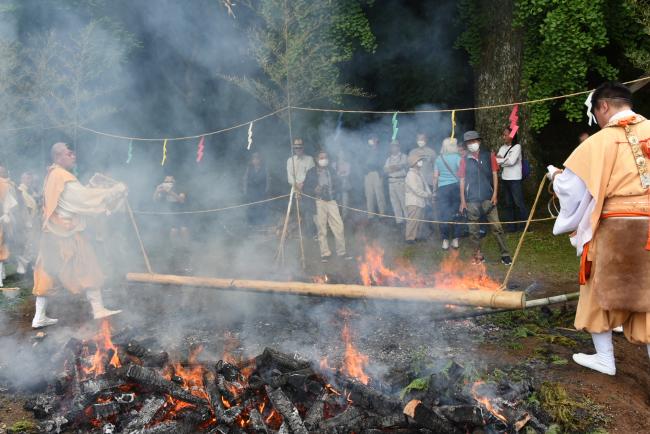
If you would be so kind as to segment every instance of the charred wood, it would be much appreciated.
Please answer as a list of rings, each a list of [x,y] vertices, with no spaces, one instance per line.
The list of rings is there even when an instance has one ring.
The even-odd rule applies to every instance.
[[[165,399],[160,397],[153,397],[146,400],[138,413],[135,418],[130,421],[127,426],[127,430],[136,430],[142,428],[150,423],[165,403]]]
[[[338,433],[346,433],[359,430],[363,425],[365,417],[364,413],[357,407],[351,406],[337,416],[323,421],[319,424],[317,432]]]
[[[283,422],[277,432],[277,434],[292,434],[286,421],[283,421]]]
[[[329,394],[326,390],[314,401],[312,405],[307,412],[304,419],[304,423],[306,428],[310,431],[315,430],[323,419],[324,415],[325,402]]]
[[[437,433],[446,434],[460,434],[464,432],[457,428],[446,418],[418,400],[411,400],[405,407],[403,411],[404,414],[414,420],[416,424],[422,427],[430,429]]]
[[[436,412],[437,412],[446,418],[457,424],[467,424],[477,426],[483,425],[483,416],[482,411],[479,407],[471,405],[451,405],[447,406],[442,406],[436,407]]]
[[[197,426],[203,423],[208,421],[212,418],[212,414],[210,410],[207,406],[200,406],[193,409],[187,409],[183,411],[178,415],[177,419],[185,422],[189,425],[193,426]]]
[[[284,420],[288,425],[293,434],[309,434],[301,418],[297,409],[284,393],[281,388],[274,389],[268,386],[265,386],[266,393],[276,410],[282,415]]]
[[[386,415],[393,414],[400,411],[401,407],[401,403],[397,399],[387,396],[376,390],[355,380],[347,378],[341,378],[342,381],[338,383],[350,393],[349,398],[354,404],[363,408],[374,412],[381,415]]]
[[[195,432],[194,428],[189,425],[183,421],[167,421],[155,425],[151,427],[138,430],[134,431],[125,431],[129,434],[189,434]]]
[[[240,369],[236,366],[232,364],[219,360],[215,365],[216,372],[222,375],[226,380],[231,382],[235,381],[239,381],[243,378],[241,374]]]
[[[124,373],[125,378],[133,381],[139,384],[150,387],[156,391],[166,393],[175,398],[185,402],[200,405],[208,405],[208,402],[203,398],[193,395],[176,384],[164,378],[154,370],[136,365],[131,364],[127,368]]]
[[[103,420],[116,415],[120,413],[120,407],[118,403],[112,402],[105,402],[107,403],[92,404],[92,413],[95,419]]]
[[[162,367],[170,360],[167,352],[154,353],[139,342],[135,340],[130,340],[125,347],[126,353],[141,359],[145,366],[158,367]]]
[[[248,427],[250,431],[259,434],[268,434],[268,429],[265,424],[262,416],[259,411],[254,407],[249,413]]]
[[[310,367],[310,363],[306,361],[298,359],[292,355],[289,355],[268,347],[264,349],[262,354],[256,358],[256,365],[258,369],[269,369],[276,368],[283,372],[297,371]]]
[[[101,393],[109,390],[123,385],[124,381],[117,378],[96,378],[92,379],[86,380],[79,384],[80,393],[94,397]]]
[[[24,409],[33,412],[35,417],[38,419],[44,419],[51,416],[57,410],[59,406],[59,402],[56,396],[42,394],[38,395],[34,398],[27,400],[24,405]]]

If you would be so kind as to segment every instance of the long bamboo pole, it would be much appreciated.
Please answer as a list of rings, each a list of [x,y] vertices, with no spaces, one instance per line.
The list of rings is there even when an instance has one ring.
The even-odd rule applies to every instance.
[[[246,280],[170,275],[166,274],[128,273],[127,280],[131,282],[167,285],[215,288],[253,292],[280,293],[326,297],[355,298],[416,301],[477,306],[496,308],[523,309],[525,305],[525,293],[513,291],[469,290],[459,290],[436,288],[409,288],[401,287],[367,286],[352,284],[327,284],[296,282],[288,282],[253,280]]]

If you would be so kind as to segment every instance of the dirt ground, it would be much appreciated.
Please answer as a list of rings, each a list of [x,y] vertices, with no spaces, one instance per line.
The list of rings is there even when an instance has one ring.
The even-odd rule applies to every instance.
[[[390,302],[328,300],[280,295],[242,294],[207,289],[169,288],[126,284],[116,279],[104,290],[107,304],[124,308],[125,313],[112,320],[113,330],[137,329],[140,338],[152,338],[172,354],[182,355],[192,343],[203,343],[205,360],[221,357],[226,347],[244,355],[257,355],[268,345],[317,361],[326,356],[331,367],[340,361],[344,351],[340,334],[343,322],[342,309],[350,312],[349,319],[355,345],[369,357],[368,373],[388,383],[396,370],[421,370],[424,374],[430,361],[451,358],[464,365],[474,365],[482,373],[522,371],[531,376],[536,384],[558,383],[565,387],[572,399],[589,402],[589,410],[599,423],[593,427],[616,433],[650,432],[650,361],[645,348],[632,345],[620,335],[615,337],[617,375],[612,377],[593,372],[574,364],[571,359],[572,352],[593,352],[588,335],[571,329],[571,315],[575,308],[571,303],[532,311],[513,316],[508,313],[445,321],[445,316],[478,311]],[[0,357],[0,434],[19,421],[35,421],[21,408],[26,396],[43,385],[51,370],[41,360],[72,337],[91,338],[98,326],[89,320],[88,306],[81,300],[62,294],[52,299],[51,314],[61,320],[60,324],[47,330],[44,340],[37,340],[29,322],[33,313],[33,301],[27,288],[15,298],[0,297],[0,347],[4,350]],[[512,289],[528,289],[530,298],[577,291],[575,276],[577,261],[572,252],[545,234],[546,227],[539,227],[530,236],[533,241],[513,276]],[[266,263],[248,264],[249,276],[237,274],[242,271],[228,262],[228,252],[212,252],[192,262],[194,275],[209,274],[232,277],[266,277],[307,279],[310,275],[325,274],[341,281],[358,281],[357,261],[343,261],[320,264],[314,241],[306,241],[307,271],[296,271],[297,245],[294,238],[288,245],[286,255],[294,263],[280,270]],[[387,263],[398,257],[407,258],[420,269],[427,269],[443,256],[434,240],[409,247],[400,244],[399,234],[389,230],[378,235],[387,251]],[[505,268],[496,261],[495,251],[489,236],[485,241],[490,273],[496,280],[505,276]],[[355,257],[361,255],[364,237],[377,237],[372,228],[362,228],[350,244]],[[266,251],[271,264],[276,244],[261,242],[255,250]],[[29,281],[14,281],[10,279],[5,285],[29,288]],[[512,233],[508,243],[514,246],[516,239]],[[537,244],[547,241],[552,245],[541,248]]]

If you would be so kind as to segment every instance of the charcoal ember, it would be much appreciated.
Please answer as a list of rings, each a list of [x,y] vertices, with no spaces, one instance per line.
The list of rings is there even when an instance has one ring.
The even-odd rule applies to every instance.
[[[264,349],[262,354],[256,358],[256,365],[258,369],[269,369],[276,368],[283,372],[297,371],[310,367],[310,363],[306,361],[298,359],[292,355],[289,355],[268,347]]]
[[[314,401],[309,409],[305,415],[304,422],[306,428],[310,431],[315,430],[324,417],[325,402],[329,396],[329,392],[325,391]]]
[[[253,374],[249,377],[248,381],[248,385],[250,389],[257,390],[263,388],[266,383],[264,379],[260,376],[257,374]]]
[[[277,432],[277,434],[292,434],[290,430],[289,426],[286,421],[283,421],[283,422]]]
[[[318,432],[329,433],[335,434],[353,432],[359,430],[363,424],[365,419],[365,415],[359,407],[349,406],[346,410],[336,416],[326,420],[321,421],[318,427]]]
[[[125,347],[125,352],[140,359],[144,364],[144,366],[153,367],[161,367],[168,363],[169,359],[168,353],[163,351],[158,353],[152,351],[136,340],[130,340]]]
[[[239,381],[243,378],[239,369],[234,365],[220,360],[216,363],[215,368],[216,372],[222,375],[226,380],[231,382],[235,381]]]
[[[276,370],[272,371],[273,375],[267,380],[267,384],[273,388],[283,387],[281,386],[289,385],[297,389],[302,389],[308,379],[316,373],[310,368],[306,368],[297,371],[282,373]]]
[[[79,383],[80,393],[94,398],[96,396],[101,393],[118,387],[123,385],[124,381],[118,378],[112,378],[100,377],[98,378],[90,379]]]
[[[118,394],[114,395],[114,400],[119,403],[122,404],[130,404],[135,402],[136,398],[136,397],[135,393],[120,393],[122,394]]]
[[[40,431],[45,432],[61,433],[70,425],[70,421],[63,416],[57,416],[52,419],[43,422],[39,424]]]
[[[255,408],[249,411],[248,429],[252,432],[258,434],[268,434],[268,429],[265,424],[262,416],[259,411]]]
[[[223,421],[227,424],[232,424],[235,420],[242,412],[242,406],[234,406],[227,409],[221,411],[217,416],[217,418]]]
[[[176,384],[180,385],[184,384],[184,380],[181,376],[177,375],[173,375],[170,380]]]
[[[127,431],[140,429],[149,424],[150,424],[158,412],[166,402],[164,398],[155,396],[146,400],[137,414],[133,419],[131,419],[127,425]]]
[[[220,424],[206,432],[208,433],[206,434],[229,434],[231,429],[229,425],[224,424]]]
[[[396,414],[381,416],[371,416],[366,419],[365,424],[366,426],[370,426],[378,428],[389,428],[404,427],[408,426],[408,422],[405,416],[401,414]]]
[[[443,416],[457,424],[467,424],[475,426],[483,426],[483,413],[480,407],[472,405],[450,405],[448,406],[440,406],[436,407],[436,411]]]
[[[323,392],[324,388],[323,383],[319,381],[311,379],[310,379],[305,382],[305,390],[310,393],[314,395],[319,395]]]
[[[102,434],[115,434],[115,425],[112,424],[112,423],[108,423],[102,426]]]
[[[400,411],[401,407],[399,400],[383,394],[376,390],[355,380],[345,379],[342,386],[349,391],[349,398],[355,405],[374,412],[380,415],[389,415]]]
[[[193,395],[176,384],[170,381],[165,379],[152,369],[131,364],[123,372],[124,377],[137,383],[143,385],[150,387],[156,391],[166,393],[175,398],[182,401],[198,405],[208,405],[208,401],[203,398]]]
[[[284,420],[288,425],[293,434],[307,434],[308,432],[296,408],[286,395],[284,393],[281,388],[274,389],[268,386],[265,386],[265,390],[269,399],[277,411],[282,415]]]
[[[33,412],[35,417],[38,419],[44,419],[49,417],[58,409],[59,405],[59,401],[57,397],[53,395],[41,394],[33,398],[26,401],[24,405],[24,409]]]
[[[412,400],[404,407],[403,412],[404,414],[414,420],[416,424],[422,427],[430,429],[437,433],[444,434],[461,434],[463,431],[455,427],[453,423],[427,405],[418,400]]]
[[[159,423],[152,426],[133,431],[125,431],[129,434],[185,434],[196,433],[195,428],[183,421],[164,421],[166,422]]]
[[[99,419],[101,420],[106,419],[119,414],[120,410],[120,404],[113,402],[108,402],[104,403],[92,404],[92,413],[95,419]]]
[[[188,424],[195,426],[199,425],[206,422],[212,418],[212,414],[209,408],[205,406],[201,406],[193,409],[185,409],[178,415],[177,419],[184,421]]]

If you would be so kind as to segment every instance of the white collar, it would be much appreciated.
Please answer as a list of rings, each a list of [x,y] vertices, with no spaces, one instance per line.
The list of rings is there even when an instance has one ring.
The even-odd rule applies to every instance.
[[[609,118],[608,123],[614,122],[627,117],[635,116],[636,114],[633,110],[629,109],[618,112]]]

